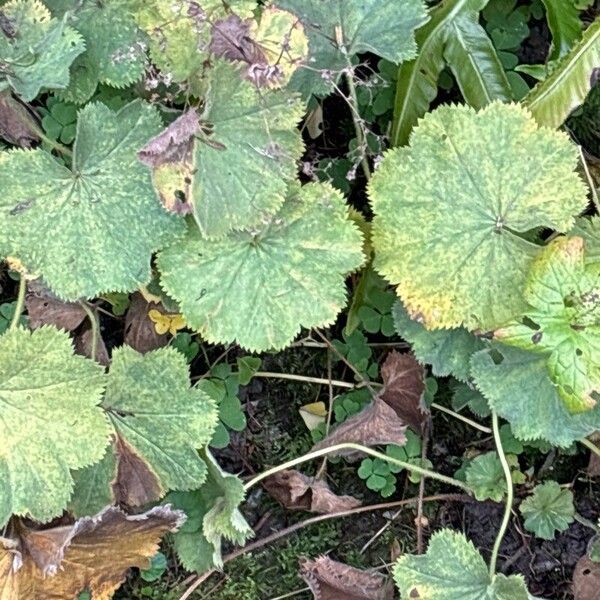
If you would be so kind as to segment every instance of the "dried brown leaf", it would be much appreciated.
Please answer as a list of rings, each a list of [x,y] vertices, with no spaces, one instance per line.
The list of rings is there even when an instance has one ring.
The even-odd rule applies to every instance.
[[[598,600],[600,592],[600,563],[593,562],[586,554],[578,562],[575,569],[573,577],[573,591],[575,600]]]
[[[25,148],[30,148],[32,144],[40,139],[37,133],[39,129],[36,121],[29,108],[11,95],[8,91],[0,93],[0,137],[11,144]]]
[[[49,324],[69,332],[78,328],[86,317],[86,313],[79,303],[69,302],[64,302],[56,297],[48,290],[38,285],[34,285],[30,284],[28,293],[25,302],[29,318],[29,325],[33,329]]]
[[[393,408],[401,419],[417,433],[422,434],[426,428],[430,413],[424,403],[425,379],[425,368],[410,354],[402,354],[393,350],[387,356],[381,370],[384,387],[379,395],[387,404]]]
[[[314,560],[302,560],[300,564],[300,574],[312,591],[315,600],[392,600],[394,593],[393,583],[390,578],[374,571],[361,570],[339,562],[334,561],[325,556],[321,556]]]
[[[370,405],[338,426],[326,437],[314,446],[315,450],[343,443],[356,443],[366,446],[373,446],[387,444],[394,444],[402,446],[406,443],[406,426],[392,407],[387,404],[381,397],[377,396]],[[351,457],[357,453],[344,451],[338,454]]]
[[[351,496],[339,496],[332,492],[326,482],[309,477],[295,470],[286,470],[275,474],[264,481],[264,486],[270,494],[288,510],[303,510],[323,514],[329,514],[349,510],[362,504],[359,500]]]
[[[92,353],[93,337],[91,327],[88,323],[82,329],[74,338],[74,344],[76,353],[91,359]],[[110,359],[107,348],[103,339],[102,335],[98,335],[95,360],[106,367],[110,363]]]
[[[0,549],[0,600],[56,600],[75,599],[83,591],[88,590],[95,600],[108,600],[124,580],[130,567],[147,568],[151,557],[156,553],[161,538],[165,533],[176,530],[184,521],[186,515],[167,506],[160,506],[138,515],[127,515],[118,508],[110,507],[93,517],[84,517],[71,525],[41,530],[32,530],[22,526],[18,540],[3,540]]]
[[[142,354],[167,345],[169,337],[165,334],[159,334],[156,332],[155,325],[148,315],[149,311],[154,309],[164,314],[167,314],[162,305],[153,303],[148,303],[141,294],[135,293],[131,299],[131,303],[126,315],[125,322],[125,332],[124,343],[130,346]]]

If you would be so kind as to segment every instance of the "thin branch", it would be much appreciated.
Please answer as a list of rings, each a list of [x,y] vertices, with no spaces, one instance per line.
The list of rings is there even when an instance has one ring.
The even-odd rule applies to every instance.
[[[328,404],[327,417],[325,425],[325,438],[329,433],[331,424],[333,409],[333,404],[334,400],[332,380],[332,368],[331,349],[328,347],[327,356],[327,364],[328,386]],[[320,479],[325,475],[327,464],[327,456],[325,456],[320,467],[317,472],[316,479]]]

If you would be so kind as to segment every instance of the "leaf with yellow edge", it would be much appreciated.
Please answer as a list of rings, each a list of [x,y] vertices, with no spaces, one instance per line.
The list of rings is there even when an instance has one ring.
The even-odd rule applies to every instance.
[[[522,235],[537,227],[547,227],[566,232],[573,224],[575,215],[585,209],[588,203],[585,185],[575,171],[579,158],[578,149],[564,133],[538,126],[528,112],[518,106],[494,102],[478,112],[466,106],[444,106],[427,115],[413,132],[409,146],[388,151],[369,185],[369,194],[375,215],[372,237],[375,253],[375,268],[394,285],[411,317],[420,321],[429,329],[464,327],[487,330],[501,325],[525,307],[521,293],[530,264],[540,249]]]
[[[130,567],[148,568],[151,558],[156,554],[161,537],[166,533],[176,531],[185,520],[185,514],[168,506],[158,506],[138,515],[127,515],[118,508],[110,507],[92,517],[85,517],[72,524],[43,530],[30,529],[24,525],[20,526],[18,539],[0,538],[0,600],[69,600],[77,598],[81,592],[88,591],[95,600],[109,600],[124,580]]]

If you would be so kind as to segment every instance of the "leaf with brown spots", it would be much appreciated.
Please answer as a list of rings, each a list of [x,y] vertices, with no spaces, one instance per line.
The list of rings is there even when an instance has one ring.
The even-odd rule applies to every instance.
[[[314,450],[348,442],[361,444],[365,446],[373,446],[387,444],[395,444],[401,446],[406,443],[406,426],[394,409],[385,402],[381,397],[377,396],[370,405],[335,428],[329,435],[314,446]],[[342,451],[337,454],[350,457],[357,454],[352,451]]]
[[[339,496],[332,492],[326,482],[309,477],[295,470],[286,470],[275,474],[265,480],[264,485],[268,492],[288,510],[301,510],[324,514],[329,514],[349,510],[362,504],[359,500],[351,496]]]
[[[339,562],[334,561],[325,556],[321,556],[314,560],[302,560],[300,564],[300,574],[307,584],[312,592],[315,600],[392,600],[394,596],[394,589],[392,580],[378,572],[361,570]]]
[[[35,531],[21,525],[18,540],[1,539],[0,552],[0,600],[30,600],[34,599],[55,600],[75,599],[83,591],[88,590],[95,600],[108,600],[124,580],[130,567],[148,568],[151,557],[156,553],[160,539],[165,533],[176,531],[185,519],[185,514],[168,506],[160,506],[138,515],[127,515],[118,508],[110,507],[93,517],[85,517],[70,525]]]
[[[78,328],[86,317],[86,313],[80,304],[75,302],[65,302],[59,299],[55,296],[46,288],[40,285],[36,282],[31,282],[28,287],[28,293],[25,302],[29,318],[29,324],[32,329],[36,329],[44,325],[54,325],[59,329],[63,329],[69,332]]]
[[[578,562],[575,569],[573,577],[573,586],[574,600],[597,600],[600,587],[600,563],[593,562],[586,554]]]
[[[429,412],[424,403],[425,379],[425,369],[415,358],[412,354],[403,354],[393,351],[388,354],[381,370],[384,386],[379,395],[388,405],[392,407],[400,418],[418,434],[423,434],[429,418]]]
[[[158,334],[153,323],[148,314],[150,310],[157,310],[162,313],[166,312],[162,306],[154,303],[148,303],[141,294],[135,293],[131,299],[131,303],[125,318],[125,334],[124,343],[141,353],[145,353],[167,345],[169,337],[165,334]]]

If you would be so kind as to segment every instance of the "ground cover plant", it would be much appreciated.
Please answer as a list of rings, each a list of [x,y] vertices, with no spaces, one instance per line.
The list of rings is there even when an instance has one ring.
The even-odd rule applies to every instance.
[[[0,0],[0,445],[0,600],[144,598],[342,599],[509,600],[596,599],[600,585],[600,264],[599,139],[600,7],[589,0]]]

